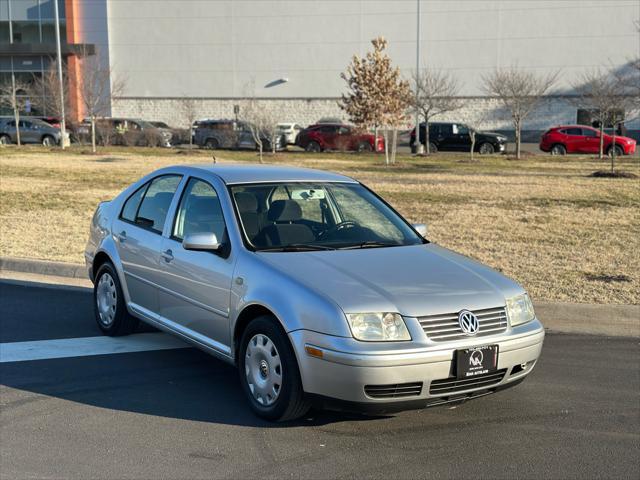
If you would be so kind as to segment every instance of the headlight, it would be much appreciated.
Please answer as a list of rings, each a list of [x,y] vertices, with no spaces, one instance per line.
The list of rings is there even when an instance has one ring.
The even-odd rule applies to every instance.
[[[347,314],[346,316],[354,338],[364,341],[402,341],[411,340],[411,337],[407,329],[402,316],[396,313],[358,313],[356,314]]]
[[[531,301],[528,295],[525,293],[508,299],[506,300],[507,313],[511,326],[517,326],[532,321],[535,317],[534,309]]]

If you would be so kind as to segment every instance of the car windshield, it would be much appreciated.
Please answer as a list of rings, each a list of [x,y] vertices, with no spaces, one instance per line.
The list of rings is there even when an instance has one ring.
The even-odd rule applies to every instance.
[[[390,247],[420,244],[426,242],[405,221],[378,197],[362,185],[355,183],[310,183],[288,182],[264,184],[243,184],[230,187],[245,238],[248,244],[259,251],[298,251]]]

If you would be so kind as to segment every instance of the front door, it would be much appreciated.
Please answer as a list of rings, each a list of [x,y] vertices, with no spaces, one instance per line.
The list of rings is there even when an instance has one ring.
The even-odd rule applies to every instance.
[[[225,223],[218,195],[213,186],[204,180],[193,177],[187,182],[177,209],[170,236],[163,239],[161,266],[163,272],[162,287],[159,291],[160,314],[168,321],[186,330],[190,336],[226,354],[230,354],[229,310],[231,285],[235,258],[230,250]],[[198,233],[214,233],[222,247],[218,252],[185,250],[181,241],[188,235]]]
[[[591,154],[599,153],[600,141],[599,133],[595,130],[588,128],[582,127],[582,146],[581,151],[585,153],[593,153]]]
[[[160,279],[160,255],[162,244],[162,233],[168,211],[174,195],[182,177],[178,175],[163,175],[156,178],[142,186],[127,199],[119,216],[114,222],[112,227],[125,276],[126,285],[131,302],[144,310],[145,314],[158,313],[157,294],[157,286]]]
[[[451,126],[453,131],[452,143],[452,147],[457,151],[469,151],[471,146],[471,140],[469,132],[469,128],[463,124],[455,124]]]

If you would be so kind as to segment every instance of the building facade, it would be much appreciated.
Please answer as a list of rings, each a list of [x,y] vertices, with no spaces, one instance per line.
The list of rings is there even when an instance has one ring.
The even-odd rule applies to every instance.
[[[576,122],[576,108],[568,100],[579,74],[601,67],[623,69],[640,54],[640,2],[633,0],[203,0],[65,0],[66,42],[92,45],[100,59],[125,86],[121,94],[112,100],[112,115],[159,120],[178,126],[186,126],[181,110],[181,98],[195,98],[198,115],[204,118],[230,118],[245,98],[255,98],[285,121],[309,124],[324,116],[345,117],[336,104],[346,84],[340,77],[354,54],[365,55],[373,38],[382,35],[389,41],[388,53],[408,79],[416,69],[417,5],[421,3],[420,67],[444,70],[460,79],[465,106],[441,120],[467,121],[483,128],[509,130],[509,118],[494,99],[483,94],[482,77],[497,68],[511,66],[542,73],[559,72],[559,82],[554,92],[525,124],[525,129],[540,130],[557,123]],[[41,29],[22,30],[25,39],[49,33],[49,0],[0,0],[0,36],[10,36],[4,23],[6,5],[39,5]],[[0,60],[7,58],[0,45]],[[629,127],[640,128],[635,120]],[[75,26],[70,34],[70,20]]]

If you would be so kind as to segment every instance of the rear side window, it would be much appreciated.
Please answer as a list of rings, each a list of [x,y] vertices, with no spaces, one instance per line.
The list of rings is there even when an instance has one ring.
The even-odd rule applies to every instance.
[[[151,181],[146,189],[144,187],[135,192],[126,202],[122,211],[121,218],[130,221],[133,215],[133,223],[161,234],[165,221],[166,217],[174,195],[182,177],[178,175],[166,175],[158,177]],[[137,199],[139,191],[143,192],[141,201]]]
[[[578,128],[569,128],[565,129],[561,132],[567,135],[579,136],[582,135],[582,129]]]
[[[146,183],[130,196],[126,201],[122,209],[121,218],[130,222],[135,222],[136,215],[141,202],[149,183]]]

